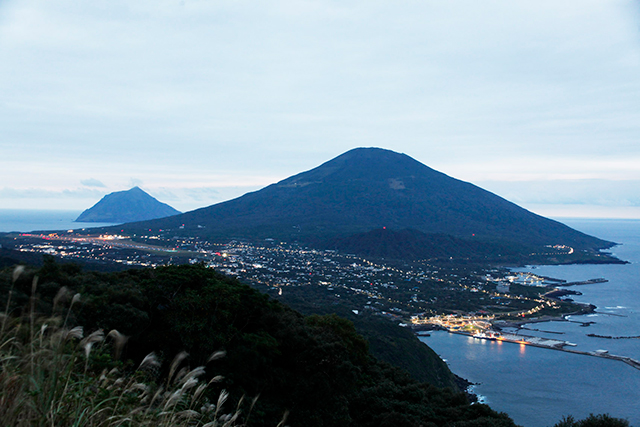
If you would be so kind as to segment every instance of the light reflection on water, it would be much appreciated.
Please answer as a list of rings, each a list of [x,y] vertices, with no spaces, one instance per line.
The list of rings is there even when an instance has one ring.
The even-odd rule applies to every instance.
[[[614,416],[630,419],[632,425],[640,425],[640,372],[622,362],[534,347],[516,343],[482,340],[435,330],[430,337],[419,338],[445,359],[453,372],[474,383],[474,392],[483,396],[484,401],[496,410],[508,413],[517,423],[526,427],[552,426],[565,415],[573,415],[582,419],[592,413],[609,413]]]
[[[628,419],[632,425],[640,426],[640,371],[622,362],[517,344],[483,340],[441,332],[437,332],[421,339],[447,360],[453,372],[475,383],[474,391],[484,396],[485,401],[498,411],[507,412],[517,423],[526,427],[554,426],[565,414],[583,418],[592,413],[608,413],[613,416]],[[624,243],[612,249],[615,256],[632,262],[625,265],[591,265],[539,266],[532,270],[536,274],[573,281],[605,277],[609,282],[574,287],[584,295],[573,297],[578,302],[592,303],[597,306],[596,313],[585,316],[570,316],[567,322],[549,322],[526,325],[529,329],[520,333],[577,343],[576,350],[587,351],[606,349],[612,354],[623,355],[640,360],[640,339],[603,339],[586,336],[592,334],[607,336],[640,336],[640,225],[640,221],[611,220],[581,221],[562,221],[575,228],[604,239]],[[585,326],[580,326],[586,322],[595,322]]]
[[[526,345],[521,343],[520,346],[520,353],[519,351],[520,356],[524,356],[525,354],[526,349]]]

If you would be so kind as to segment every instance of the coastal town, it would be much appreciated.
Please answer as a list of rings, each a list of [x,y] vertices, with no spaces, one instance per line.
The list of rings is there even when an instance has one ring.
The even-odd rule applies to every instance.
[[[366,311],[388,317],[408,325],[420,325],[437,316],[476,316],[515,320],[543,316],[556,316],[568,313],[588,310],[587,306],[577,304],[564,295],[544,295],[557,290],[552,284],[541,279],[530,285],[530,276],[512,273],[506,269],[488,269],[473,265],[423,261],[416,262],[370,259],[329,250],[318,250],[292,244],[266,239],[258,245],[239,241],[213,243],[197,238],[170,237],[162,232],[134,237],[114,234],[82,235],[71,231],[42,234],[22,233],[4,236],[3,245],[25,253],[45,254],[80,263],[112,265],[121,268],[151,267],[168,264],[201,263],[247,283],[264,287],[272,294],[281,295],[296,288],[314,288],[327,301],[347,305],[351,310]]]
[[[221,244],[195,238],[168,238],[160,233],[132,237],[114,234],[78,235],[70,230],[65,233],[32,234],[24,233],[3,237],[3,242],[22,252],[46,254],[70,261],[118,265],[122,268],[151,267],[170,264],[203,263],[218,271],[260,288],[276,298],[290,292],[312,292],[325,303],[346,306],[355,314],[364,313],[381,316],[422,333],[436,329],[484,340],[507,342],[618,360],[640,369],[640,362],[629,357],[612,355],[607,350],[579,351],[572,342],[521,334],[520,326],[527,323],[561,319],[568,314],[588,313],[592,306],[574,302],[569,296],[581,294],[569,287],[604,282],[602,278],[572,283],[527,272],[513,272],[507,269],[494,269],[423,262],[394,262],[370,259],[329,250],[317,250],[267,239],[259,245],[236,241]]]

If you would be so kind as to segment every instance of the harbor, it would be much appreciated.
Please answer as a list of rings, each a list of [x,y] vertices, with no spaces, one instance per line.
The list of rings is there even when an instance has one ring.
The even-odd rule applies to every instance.
[[[454,372],[474,383],[473,392],[490,405],[513,416],[517,423],[531,427],[545,427],[553,425],[570,412],[574,416],[583,418],[592,413],[606,413],[626,419],[634,426],[640,426],[640,391],[638,387],[640,351],[640,301],[638,292],[640,269],[640,222],[610,221],[576,222],[587,231],[596,232],[610,240],[622,243],[613,253],[630,264],[599,265],[527,266],[511,269],[511,276],[523,275],[517,280],[530,286],[544,283],[532,277],[531,271],[544,280],[545,287],[539,287],[539,293],[568,290],[572,293],[552,294],[545,298],[567,296],[593,309],[583,313],[556,315],[546,312],[520,318],[516,316],[488,318],[487,313],[482,313],[493,329],[517,335],[494,341],[471,336],[480,329],[472,328],[472,318],[465,313],[458,313],[456,317],[438,316],[441,322],[449,321],[449,326],[461,328],[457,334],[433,324],[430,336],[418,338],[446,360]],[[559,347],[548,341],[529,342],[526,337],[533,335],[578,344]],[[585,282],[594,278],[606,278],[607,282],[568,286],[563,284]],[[430,326],[417,324],[417,328]]]
[[[488,331],[472,333],[456,330],[446,330],[452,334],[463,335],[479,339],[512,343],[521,345],[525,345],[583,355],[621,361],[636,369],[640,370],[640,361],[629,357],[611,354],[607,350],[583,351],[568,347],[576,347],[576,344],[567,341],[544,338],[527,335],[511,333],[502,333],[494,331]]]
[[[445,331],[452,334],[463,335],[477,339],[504,342],[541,348],[588,356],[596,357],[623,362],[636,369],[640,370],[640,361],[627,356],[612,354],[606,349],[587,351],[576,349],[577,344],[565,340],[522,334],[516,331],[527,330],[561,335],[561,332],[543,331],[539,329],[525,327],[524,325],[535,323],[539,324],[544,322],[555,321],[562,321],[571,322],[566,316],[558,317],[542,316],[538,318],[532,318],[520,321],[512,321],[498,320],[493,316],[461,315],[448,315],[446,316],[436,316],[421,321],[422,328],[426,327]],[[634,339],[640,337],[636,336],[613,337],[601,336],[600,338]],[[591,322],[573,322],[581,323],[581,327]],[[515,329],[515,332],[506,332],[505,329]]]

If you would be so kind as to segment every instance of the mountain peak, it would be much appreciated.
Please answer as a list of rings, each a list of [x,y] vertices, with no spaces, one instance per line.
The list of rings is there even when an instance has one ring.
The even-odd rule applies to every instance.
[[[97,203],[92,207],[84,211],[76,220],[76,222],[104,222],[123,223],[156,219],[181,213],[170,206],[159,201],[137,186],[128,190],[111,193],[105,196]]]
[[[385,149],[373,148],[356,148],[346,152],[332,159],[309,171],[293,176],[278,183],[279,186],[296,186],[323,183],[331,183],[335,184],[360,181],[368,181],[372,183],[387,182],[392,188],[399,189],[404,188],[404,181],[411,180],[418,176],[429,176],[429,179],[440,179],[447,176],[428,167],[405,154],[399,153]]]

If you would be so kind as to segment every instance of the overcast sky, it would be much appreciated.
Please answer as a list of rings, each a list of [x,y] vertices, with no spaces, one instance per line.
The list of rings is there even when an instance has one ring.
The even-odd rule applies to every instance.
[[[108,193],[138,186],[183,212],[232,198],[314,167],[350,149],[362,146],[375,146],[405,153],[438,171],[481,186],[540,214],[560,216],[640,217],[640,1],[586,0],[282,1],[155,0],[29,1],[0,0],[0,208],[43,209],[86,209]]]

